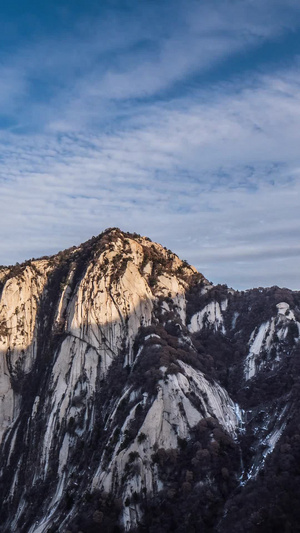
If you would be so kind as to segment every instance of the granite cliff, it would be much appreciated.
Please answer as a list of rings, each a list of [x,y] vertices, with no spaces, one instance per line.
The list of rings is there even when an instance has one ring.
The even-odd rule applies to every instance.
[[[140,531],[274,531],[272,505],[268,498],[266,479],[272,479],[281,515],[276,518],[279,529],[289,520],[291,531],[299,518],[281,498],[283,478],[293,487],[300,478],[296,467],[299,450],[299,370],[300,294],[277,287],[238,292],[223,286],[214,286],[193,268],[170,251],[146,238],[111,229],[87,242],[58,254],[0,270],[0,358],[1,531],[22,533]],[[278,454],[285,465],[274,480],[274,470]],[[257,510],[256,493],[264,495]]]

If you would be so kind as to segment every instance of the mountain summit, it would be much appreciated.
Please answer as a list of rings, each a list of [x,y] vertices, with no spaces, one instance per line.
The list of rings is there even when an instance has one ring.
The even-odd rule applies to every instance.
[[[170,251],[144,237],[113,228],[83,244],[55,255],[0,270],[0,362],[1,529],[4,533],[105,532],[184,532],[299,531],[300,462],[299,371],[300,293],[276,287],[238,292],[223,286],[214,286],[193,268]]]

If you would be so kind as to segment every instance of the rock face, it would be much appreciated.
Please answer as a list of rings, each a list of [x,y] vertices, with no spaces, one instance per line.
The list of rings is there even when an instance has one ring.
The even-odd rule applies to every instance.
[[[0,362],[1,532],[50,532],[171,531],[242,531],[247,521],[249,531],[269,531],[269,500],[265,494],[261,515],[253,517],[253,509],[246,506],[238,518],[235,509],[251,499],[256,489],[263,490],[262,476],[273,472],[272,460],[282,447],[291,455],[291,439],[297,436],[299,392],[298,373],[300,318],[300,295],[282,288],[257,289],[240,293],[223,286],[215,287],[192,267],[168,250],[146,238],[112,229],[86,243],[51,257],[0,270]],[[296,519],[285,506],[281,519],[293,524]]]

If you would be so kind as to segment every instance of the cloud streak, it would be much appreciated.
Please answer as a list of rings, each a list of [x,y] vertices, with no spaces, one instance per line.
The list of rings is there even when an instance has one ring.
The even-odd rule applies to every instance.
[[[299,12],[297,3],[290,2],[284,13],[282,2],[247,2],[216,2],[215,10],[207,3],[189,2],[189,9],[178,1],[172,17],[169,2],[162,3],[155,18],[146,8],[133,18],[132,13],[97,19],[90,28],[85,22],[56,40],[49,35],[38,42],[34,40],[5,60],[0,70],[0,99],[13,125],[0,131],[0,149],[1,263],[12,263],[29,257],[49,254],[82,241],[112,225],[145,234],[167,246],[194,264],[210,279],[244,289],[252,285],[275,284],[299,288],[300,249],[298,244],[300,177],[299,143],[300,139],[300,79],[297,56],[287,65],[263,71],[252,65],[242,75],[216,79],[212,83],[202,77],[208,71],[217,70],[221,62],[250,50],[295,28],[295,13]],[[191,82],[196,73],[202,79],[201,83]]]

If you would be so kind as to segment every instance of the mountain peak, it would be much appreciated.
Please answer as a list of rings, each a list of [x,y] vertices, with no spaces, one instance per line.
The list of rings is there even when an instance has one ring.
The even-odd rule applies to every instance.
[[[252,516],[253,505],[247,507],[248,496],[255,485],[264,494],[266,510],[272,509],[274,499],[268,500],[263,477],[257,474],[273,465],[271,458],[288,452],[299,410],[298,374],[300,319],[300,293],[275,288],[255,290],[239,293],[224,286],[214,286],[193,268],[169,250],[145,237],[110,228],[98,236],[55,255],[0,270],[0,408],[2,532],[43,533],[47,531],[91,533],[121,531],[171,531],[184,515],[184,530],[245,531],[245,516]],[[236,525],[233,519],[238,498],[242,498],[244,509]],[[281,486],[272,473],[276,494],[282,494]],[[289,480],[292,488],[295,480],[291,469]]]

